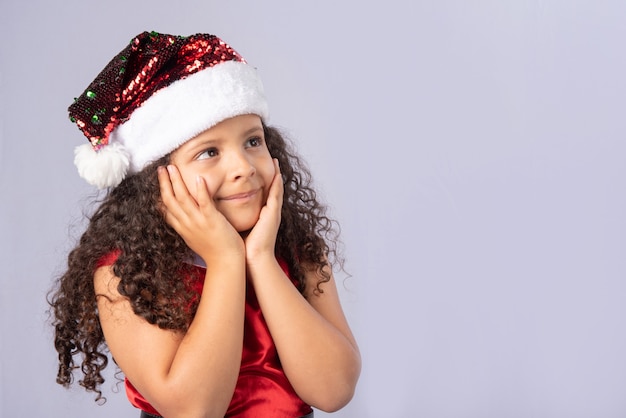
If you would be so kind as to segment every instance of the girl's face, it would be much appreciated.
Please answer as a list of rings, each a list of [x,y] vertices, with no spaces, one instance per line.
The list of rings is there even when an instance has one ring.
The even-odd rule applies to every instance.
[[[197,199],[196,176],[202,176],[217,209],[221,212],[237,231],[242,232],[250,230],[257,222],[261,208],[265,205],[269,189],[275,174],[275,170],[272,158],[266,146],[263,128],[260,117],[256,115],[242,115],[225,120],[188,141],[173,152],[171,156],[171,164],[176,165],[190,193]]]

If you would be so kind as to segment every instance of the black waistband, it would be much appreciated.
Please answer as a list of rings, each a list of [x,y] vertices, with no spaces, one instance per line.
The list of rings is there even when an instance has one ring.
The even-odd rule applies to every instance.
[[[151,414],[144,411],[141,411],[140,418],[163,418],[160,416]],[[301,417],[302,418],[312,418],[314,417],[314,413],[312,410],[312,412],[306,415]]]

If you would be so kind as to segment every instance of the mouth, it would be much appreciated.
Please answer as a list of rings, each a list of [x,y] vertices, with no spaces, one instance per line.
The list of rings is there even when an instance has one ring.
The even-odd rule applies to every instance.
[[[257,190],[253,190],[245,192],[239,193],[218,198],[218,200],[223,201],[230,201],[247,200],[252,198],[259,192],[258,188]]]

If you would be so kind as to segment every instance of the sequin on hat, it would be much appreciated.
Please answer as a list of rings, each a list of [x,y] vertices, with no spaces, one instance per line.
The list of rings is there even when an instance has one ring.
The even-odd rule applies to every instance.
[[[214,35],[198,34],[186,37],[149,32],[144,32],[133,39],[127,47],[114,57],[84,92],[69,108],[70,120],[75,123],[90,142],[76,148],[74,161],[82,178],[100,188],[117,186],[129,173],[136,173],[153,161],[170,152],[205,130],[228,118],[245,114],[256,114],[266,121],[269,113],[261,82],[255,68],[251,66],[230,46]]]

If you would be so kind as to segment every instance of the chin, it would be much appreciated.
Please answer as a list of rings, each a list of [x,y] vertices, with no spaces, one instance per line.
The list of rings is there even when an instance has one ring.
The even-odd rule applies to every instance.
[[[231,222],[231,224],[239,233],[243,235],[247,235],[252,229],[256,224],[258,220],[258,216],[254,219],[244,220],[238,220],[234,222]]]

